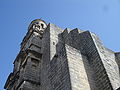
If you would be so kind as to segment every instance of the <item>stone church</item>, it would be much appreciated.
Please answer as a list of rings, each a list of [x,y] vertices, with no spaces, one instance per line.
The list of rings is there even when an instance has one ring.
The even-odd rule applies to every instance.
[[[45,21],[38,19],[36,19],[31,22],[28,28],[28,31],[22,41],[20,51],[17,56],[13,63],[14,67],[13,72],[10,73],[4,87],[7,90],[120,90],[120,52],[115,52],[105,47],[102,43],[98,36],[91,32],[87,31],[80,30],[77,28],[71,30],[67,28],[64,30],[55,25],[50,23],[48,24],[47,25]]]

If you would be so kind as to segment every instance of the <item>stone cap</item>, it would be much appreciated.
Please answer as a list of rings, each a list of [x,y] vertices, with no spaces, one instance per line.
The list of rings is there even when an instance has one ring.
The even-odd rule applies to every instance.
[[[30,30],[33,25],[34,24],[40,22],[42,24],[46,25],[47,27],[47,23],[43,20],[39,19],[36,19],[32,21],[28,27],[28,30]]]

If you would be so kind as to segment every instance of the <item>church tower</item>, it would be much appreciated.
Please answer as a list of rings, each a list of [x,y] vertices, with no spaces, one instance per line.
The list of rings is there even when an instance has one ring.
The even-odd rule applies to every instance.
[[[28,31],[21,44],[21,49],[19,53],[14,62],[14,69],[12,73],[10,73],[10,74],[7,81],[5,86],[6,90],[39,90],[40,84],[41,67],[42,52],[41,51],[42,42],[43,34],[44,31],[47,26],[47,25],[43,20],[37,19],[33,21],[32,21],[28,28]]]
[[[39,19],[35,19],[37,20],[32,21],[28,28],[28,31],[21,44],[21,49],[14,62],[14,67],[13,72],[9,75],[4,88],[7,90],[119,90],[120,86],[120,52],[115,52],[105,47],[100,40],[97,35],[88,31],[84,31],[77,29],[78,28],[72,30],[67,28],[64,30],[55,25],[50,23],[46,25],[45,21]]]

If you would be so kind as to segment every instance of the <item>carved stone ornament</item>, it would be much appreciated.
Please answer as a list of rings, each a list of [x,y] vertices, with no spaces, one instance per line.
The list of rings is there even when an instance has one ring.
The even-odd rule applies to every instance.
[[[37,19],[33,21],[32,20],[31,24],[30,24],[28,29],[30,30],[30,29],[38,31],[39,33],[43,33],[45,28],[47,27],[47,25],[43,20]]]

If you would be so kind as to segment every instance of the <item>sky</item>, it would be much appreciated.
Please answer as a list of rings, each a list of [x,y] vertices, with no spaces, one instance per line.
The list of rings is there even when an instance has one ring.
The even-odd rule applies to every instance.
[[[78,28],[82,30],[88,30],[98,35],[106,47],[114,51],[119,52],[120,50],[120,22],[120,0],[0,0],[0,51],[0,90],[4,90],[3,88],[6,80],[9,74],[9,73],[13,71],[13,62],[19,52],[20,48],[20,44],[27,31],[28,26],[32,20],[41,18],[42,19],[48,23],[52,23],[55,24],[63,29],[68,28],[75,29],[73,28]]]

